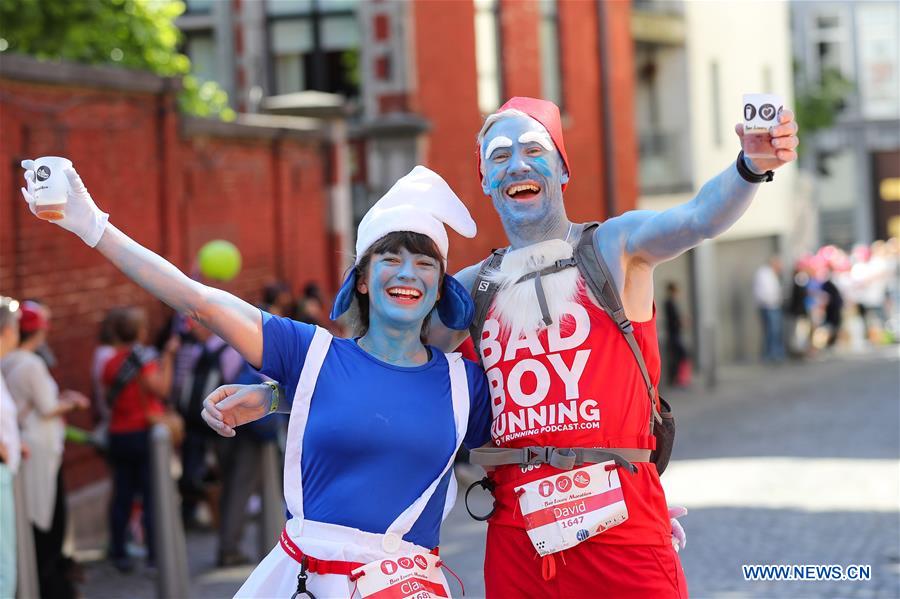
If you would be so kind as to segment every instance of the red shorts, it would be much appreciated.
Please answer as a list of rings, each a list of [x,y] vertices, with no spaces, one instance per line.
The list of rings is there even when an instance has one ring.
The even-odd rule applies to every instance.
[[[671,546],[637,545],[616,545],[594,542],[586,542],[565,551],[543,558],[538,556],[524,529],[489,524],[485,562],[485,575],[486,595],[488,599],[509,599],[523,597],[539,597],[551,599],[581,599],[585,597],[607,597],[619,599],[686,599],[688,595],[687,583],[677,554]],[[543,578],[555,567],[555,575],[548,581]]]

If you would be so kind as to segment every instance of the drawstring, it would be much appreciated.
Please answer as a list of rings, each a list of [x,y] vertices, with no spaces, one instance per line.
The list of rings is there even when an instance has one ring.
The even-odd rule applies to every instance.
[[[517,514],[519,514],[520,504],[518,498],[525,493],[525,488],[520,488],[515,492],[517,499],[514,503],[514,508],[513,519],[515,519]]]
[[[612,486],[611,480],[611,476],[614,470],[615,471],[617,467],[618,469],[618,464],[610,464],[606,466],[605,465],[605,470],[609,473],[608,476],[608,486]]]
[[[305,555],[301,560],[301,566],[300,571],[297,577],[297,589],[291,597],[291,599],[297,599],[300,597],[306,596],[310,599],[316,599],[314,594],[307,590],[306,583],[308,576],[307,572],[308,564],[308,559]]]
[[[351,592],[350,599],[352,599],[357,592],[358,588],[358,579],[365,575],[365,571],[360,571],[356,574],[352,574],[352,573],[348,576],[351,581],[354,582],[354,586]]]
[[[541,563],[542,577],[544,581],[549,582],[555,578],[557,569],[554,554],[548,554],[542,558]]]
[[[465,590],[464,585],[462,581],[458,575],[448,566],[442,561],[444,560],[439,560],[436,564],[436,566],[443,568],[450,572],[454,576],[458,582],[460,586],[462,591],[462,595],[465,596]]]
[[[542,577],[545,581],[549,581],[555,578],[557,572],[557,568],[555,558],[556,553],[546,555],[541,558],[541,565]],[[564,552],[559,552],[558,554],[562,561],[564,566],[567,566]],[[535,557],[540,557],[536,552]]]

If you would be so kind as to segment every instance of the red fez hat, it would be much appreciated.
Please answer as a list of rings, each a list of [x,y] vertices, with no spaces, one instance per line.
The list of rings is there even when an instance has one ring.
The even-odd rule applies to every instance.
[[[558,106],[552,102],[545,100],[527,97],[513,97],[500,107],[494,114],[513,109],[524,113],[542,124],[549,134],[561,156],[564,166],[570,177],[572,173],[564,144],[560,112]],[[477,148],[477,155],[479,177],[481,177],[481,149]],[[565,190],[567,184],[563,183],[561,188]]]
[[[21,315],[19,323],[20,331],[24,333],[29,333],[41,330],[47,329],[49,325],[45,310],[38,303],[31,301],[26,301],[22,303],[20,310]]]

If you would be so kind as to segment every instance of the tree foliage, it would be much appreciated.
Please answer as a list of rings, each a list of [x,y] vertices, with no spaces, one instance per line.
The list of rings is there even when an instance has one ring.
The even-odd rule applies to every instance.
[[[796,93],[796,119],[801,131],[805,135],[809,135],[817,131],[831,127],[846,104],[846,99],[855,89],[854,84],[843,77],[837,69],[824,69],[821,76],[820,80],[811,82],[806,78],[800,65],[795,65],[795,70],[799,76],[794,79],[799,81],[806,80],[807,83],[798,85]]]
[[[0,0],[0,51],[23,53],[42,59],[61,59],[90,64],[112,64],[128,68],[148,70],[158,75],[183,78],[183,89],[179,97],[180,108],[186,112],[200,116],[215,116],[227,120],[234,119],[234,113],[228,105],[227,95],[216,82],[201,82],[191,74],[190,59],[177,50],[182,35],[173,21],[186,10],[184,3],[177,0]]]

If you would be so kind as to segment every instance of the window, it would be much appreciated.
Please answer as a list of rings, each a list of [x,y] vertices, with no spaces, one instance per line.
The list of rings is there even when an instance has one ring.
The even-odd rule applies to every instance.
[[[558,0],[540,0],[541,19],[540,24],[540,43],[542,78],[542,98],[552,101],[563,109],[562,68],[560,46],[560,37],[558,7]]]
[[[479,110],[483,113],[491,113],[500,106],[502,85],[501,56],[501,39],[499,25],[499,5],[498,0],[474,0],[475,12],[476,58],[478,101]]]
[[[192,73],[199,79],[203,81],[217,81],[217,71],[216,50],[214,38],[212,32],[193,32],[187,34],[185,38],[185,52],[191,61]]]
[[[818,15],[816,18],[816,23],[817,29],[821,30],[830,29],[837,29],[840,25],[840,18],[836,15]]]
[[[836,71],[848,79],[852,78],[852,50],[849,37],[848,25],[850,21],[849,16],[840,6],[830,10],[823,9],[811,16],[810,39],[810,46],[807,54],[810,68],[809,72],[815,81],[821,81],[824,74],[830,71]]]
[[[215,0],[186,0],[186,14],[194,14],[211,13]]]
[[[721,105],[721,86],[720,82],[719,65],[714,60],[711,64],[710,75],[711,97],[711,112],[713,121],[712,125],[713,139],[716,146],[721,148],[723,140]]]
[[[829,69],[835,69],[839,71],[841,64],[841,51],[840,44],[836,42],[830,42],[825,41],[817,43],[817,56],[820,73],[824,73]]]
[[[280,94],[309,90],[315,90],[342,94],[348,97],[359,96],[358,56],[360,41],[359,28],[355,14],[359,0],[270,0],[267,4],[275,93]]]

